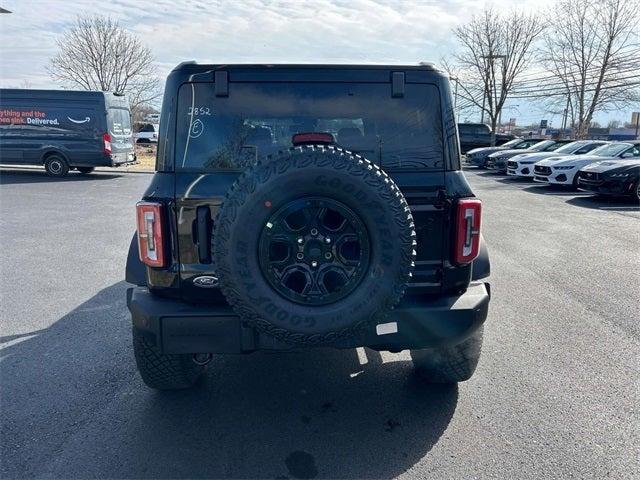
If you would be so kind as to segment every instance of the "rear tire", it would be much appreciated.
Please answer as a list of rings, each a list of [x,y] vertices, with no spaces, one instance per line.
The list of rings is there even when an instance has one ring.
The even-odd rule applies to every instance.
[[[69,171],[69,166],[65,159],[58,155],[52,155],[47,157],[44,163],[45,169],[50,176],[56,177],[60,178],[66,176]]]
[[[77,167],[77,170],[82,174],[88,174],[92,173],[95,169],[95,167]]]
[[[429,383],[455,383],[467,380],[472,376],[478,363],[481,351],[483,335],[483,327],[481,327],[470,337],[458,345],[409,351],[417,374],[425,381]]]
[[[190,354],[162,354],[158,348],[146,339],[143,334],[134,328],[133,333],[133,346],[137,366],[144,383],[151,388],[161,390],[174,390],[190,388],[197,382],[204,370],[204,366],[195,364]]]

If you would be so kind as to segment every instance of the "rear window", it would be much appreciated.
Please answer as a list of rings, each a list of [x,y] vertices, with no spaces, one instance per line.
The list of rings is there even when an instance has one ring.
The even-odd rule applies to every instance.
[[[439,93],[436,86],[428,84],[406,84],[404,98],[391,98],[391,84],[322,83],[230,83],[229,97],[215,97],[213,83],[183,84],[179,90],[176,135],[175,170],[242,170],[262,157],[292,146],[292,136],[297,133],[312,132],[324,132],[332,135],[337,145],[360,154],[389,169],[443,169],[443,136]]]
[[[112,135],[116,136],[131,135],[131,122],[129,110],[122,108],[108,108],[109,128]]]

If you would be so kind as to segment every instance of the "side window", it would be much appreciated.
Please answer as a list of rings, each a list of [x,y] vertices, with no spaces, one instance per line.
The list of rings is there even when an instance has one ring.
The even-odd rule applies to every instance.
[[[634,146],[634,147],[626,151],[628,152],[625,153],[632,153],[634,157],[640,157],[640,146]]]

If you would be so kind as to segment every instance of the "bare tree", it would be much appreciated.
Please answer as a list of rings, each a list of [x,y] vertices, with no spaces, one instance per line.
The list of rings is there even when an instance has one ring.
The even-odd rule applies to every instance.
[[[504,104],[513,88],[515,80],[529,65],[532,59],[532,45],[542,32],[544,27],[537,16],[514,11],[502,15],[487,7],[481,15],[473,17],[470,22],[454,29],[454,33],[460,43],[460,50],[454,54],[452,63],[444,62],[445,69],[458,80],[461,110],[472,108],[480,109],[483,119],[486,113],[492,132],[491,145],[495,145],[495,132]]]
[[[596,112],[623,108],[635,102],[640,102],[640,77],[640,38],[638,34],[638,23],[640,19],[640,1],[633,0],[559,0],[549,18],[553,20],[544,37],[544,45],[540,54],[542,63],[550,75],[546,80],[546,85],[538,89],[539,96],[565,101],[577,138],[585,138]]]
[[[59,53],[51,59],[48,70],[54,79],[66,87],[88,90],[110,91],[127,94],[132,109],[151,102],[160,96],[159,81],[153,62],[151,51],[137,37],[120,26],[118,22],[109,17],[99,16],[86,17],[79,16],[74,25],[57,39]]]

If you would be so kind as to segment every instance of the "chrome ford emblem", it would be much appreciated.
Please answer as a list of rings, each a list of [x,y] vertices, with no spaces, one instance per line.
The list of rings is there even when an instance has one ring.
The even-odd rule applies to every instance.
[[[219,281],[217,277],[213,276],[200,276],[193,279],[193,285],[203,288],[215,288],[219,286]]]

